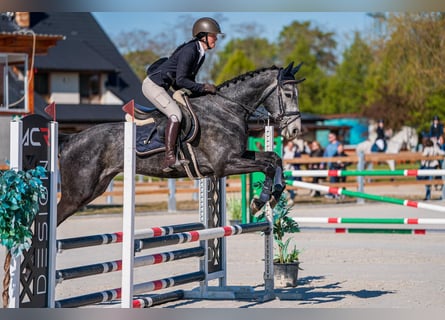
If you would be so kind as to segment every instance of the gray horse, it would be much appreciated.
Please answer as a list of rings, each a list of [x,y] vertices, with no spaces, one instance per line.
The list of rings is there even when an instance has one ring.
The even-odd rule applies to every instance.
[[[295,75],[301,64],[296,67],[291,63],[285,68],[271,67],[257,70],[241,75],[218,86],[217,94],[189,98],[199,123],[199,134],[191,144],[199,170],[203,176],[214,176],[218,177],[255,172],[263,172],[266,177],[260,197],[252,201],[251,207],[254,214],[268,202],[273,206],[285,188],[282,172],[282,160],[273,152],[255,152],[247,150],[248,131],[247,119],[261,106],[267,110],[267,116],[280,125],[283,136],[287,139],[293,139],[301,133],[301,117],[299,109],[297,84],[305,79],[296,80]],[[58,224],[92,201],[104,192],[112,179],[123,170],[124,123],[109,123],[94,126],[76,134],[66,135],[60,134],[59,139],[61,186],[61,198],[58,204]],[[181,167],[167,174],[162,171],[161,165],[164,155],[162,151],[145,157],[138,156],[136,162],[136,174],[165,178],[176,178],[187,177],[186,170]],[[164,116],[156,110],[152,116],[158,120]]]

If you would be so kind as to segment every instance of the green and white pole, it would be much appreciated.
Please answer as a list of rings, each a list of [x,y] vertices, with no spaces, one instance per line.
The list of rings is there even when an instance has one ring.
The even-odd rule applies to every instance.
[[[423,176],[445,176],[445,170],[439,169],[423,169],[421,170],[414,169],[410,170],[393,170],[395,171],[387,170],[311,170],[289,171],[284,172],[285,177],[336,177],[359,176],[410,176],[414,177]]]
[[[286,183],[295,187],[314,190],[322,192],[340,195],[351,197],[359,198],[381,202],[391,203],[394,204],[411,207],[424,209],[441,212],[445,212],[445,207],[437,205],[409,200],[401,199],[378,195],[369,194],[347,190],[348,189],[320,185],[299,181],[292,181],[286,180]]]
[[[384,224],[407,225],[445,225],[445,219],[441,218],[368,218],[346,217],[295,217],[292,219],[299,224],[303,223],[328,224]]]

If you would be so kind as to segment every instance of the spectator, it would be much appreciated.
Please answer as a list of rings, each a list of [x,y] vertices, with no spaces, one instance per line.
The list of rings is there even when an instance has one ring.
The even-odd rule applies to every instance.
[[[439,136],[436,145],[438,149],[445,152],[445,138],[443,134]],[[439,168],[443,169],[444,168],[443,163],[444,160],[439,160]]]
[[[442,151],[445,152],[445,138],[443,134],[439,136],[436,145],[437,148]],[[439,169],[444,169],[444,160],[439,160]],[[439,185],[435,185],[435,189],[439,191],[440,191],[443,189],[443,185],[441,184]],[[442,179],[442,176],[437,176],[436,179]]]
[[[440,150],[445,151],[445,138],[443,134],[438,137],[437,146]]]
[[[422,155],[425,156],[429,156],[444,155],[445,151],[439,149],[436,144],[431,140],[433,139],[426,139]],[[439,166],[439,161],[437,160],[421,160],[421,169],[437,169]],[[424,200],[430,200],[431,198],[431,186],[432,185],[429,184],[425,185],[425,196]],[[430,176],[425,179],[432,180],[433,178],[434,177]]]
[[[298,148],[297,144],[295,144],[293,140],[288,140],[285,145],[283,149],[283,160],[289,159],[293,159],[299,157],[301,157],[301,153]],[[295,170],[300,170],[300,165],[298,164],[286,164],[284,168],[286,170],[294,171]],[[288,189],[290,198],[289,200],[293,202],[294,198],[295,198],[296,194],[295,190],[291,190],[290,188]],[[290,180],[297,181],[301,181],[301,177],[289,177]]]
[[[444,134],[443,127],[443,125],[440,121],[439,117],[436,114],[433,118],[433,121],[430,127],[429,134],[429,139],[430,137],[434,144],[435,143],[438,141],[439,136]]]
[[[339,161],[331,163],[331,170],[346,170],[347,166],[351,165],[351,162],[344,162],[339,160]],[[344,145],[340,143],[337,148],[337,151],[334,157],[345,157],[349,156],[345,153],[344,149]],[[344,176],[342,177],[332,177],[334,182],[344,182],[346,181],[346,177]]]
[[[310,147],[310,154],[309,152],[310,157],[323,157],[323,150],[320,144],[317,140],[315,140],[311,142]],[[308,165],[308,169],[311,170],[319,170],[323,169],[323,163],[313,163]],[[311,193],[312,198],[313,197],[319,197],[321,196],[320,191],[313,190]],[[313,177],[312,179],[312,183],[317,184],[319,183],[320,177]]]
[[[335,132],[331,131],[330,131],[328,135],[328,139],[329,143],[326,147],[323,154],[323,157],[327,157],[330,158],[334,157],[337,152],[337,148],[340,143],[337,139],[337,136]],[[331,198],[331,199],[335,197],[333,194],[329,193],[325,195],[327,198]],[[331,162],[328,162],[325,165],[329,170],[331,166]],[[330,182],[335,182],[334,177],[330,177]]]

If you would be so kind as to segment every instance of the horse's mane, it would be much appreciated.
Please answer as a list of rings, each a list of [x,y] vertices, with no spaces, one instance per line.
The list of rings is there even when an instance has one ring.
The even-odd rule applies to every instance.
[[[231,85],[231,84],[235,84],[240,81],[244,81],[247,78],[252,77],[263,72],[271,70],[276,70],[280,69],[276,66],[274,64],[273,66],[264,68],[262,68],[242,74],[236,77],[226,81],[219,85],[218,84],[218,88],[227,87]]]

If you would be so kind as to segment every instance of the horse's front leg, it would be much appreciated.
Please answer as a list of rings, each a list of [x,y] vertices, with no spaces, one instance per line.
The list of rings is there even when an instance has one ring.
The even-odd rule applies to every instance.
[[[274,189],[275,175],[276,169],[271,164],[266,167],[265,174],[265,178],[261,192],[258,198],[252,199],[250,206],[252,214],[255,215],[263,208],[266,203],[271,201],[274,197],[273,193],[275,192]],[[277,202],[273,201],[273,205],[275,206]],[[272,203],[271,204],[272,207]]]
[[[226,163],[223,176],[256,172],[263,172],[265,175],[265,180],[259,197],[253,199],[250,206],[252,214],[256,214],[263,208],[265,204],[269,202],[272,208],[276,205],[281,195],[285,188],[283,173],[282,160],[275,152],[260,152],[246,151],[241,158],[232,158]]]

